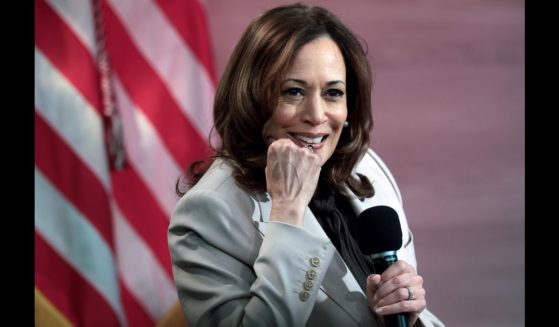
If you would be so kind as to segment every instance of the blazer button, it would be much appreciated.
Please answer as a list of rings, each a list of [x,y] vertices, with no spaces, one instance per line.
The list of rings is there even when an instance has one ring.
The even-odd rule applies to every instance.
[[[306,280],[303,285],[305,290],[307,291],[311,291],[314,284],[313,283],[311,280]]]
[[[309,298],[310,294],[310,293],[306,291],[303,291],[299,293],[299,298],[300,296],[301,301],[305,301]]]
[[[314,257],[310,259],[310,262],[312,266],[317,267],[320,265],[320,259],[318,257]]]
[[[315,278],[317,274],[315,270],[311,269],[307,271],[307,279],[311,280]]]

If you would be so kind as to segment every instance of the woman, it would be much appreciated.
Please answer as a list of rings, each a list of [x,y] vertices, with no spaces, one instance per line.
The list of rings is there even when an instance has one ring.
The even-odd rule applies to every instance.
[[[356,38],[337,18],[323,8],[297,4],[269,10],[252,22],[236,47],[217,89],[214,108],[215,128],[222,140],[210,168],[191,167],[190,176],[194,185],[179,201],[169,226],[169,244],[179,298],[188,321],[195,326],[378,326],[384,315],[406,312],[410,325],[442,326],[441,322],[427,310],[422,279],[416,272],[413,241],[407,225],[398,190],[390,173],[375,153],[368,149],[372,121],[370,105],[371,74],[365,52]],[[400,260],[380,275],[374,274],[370,258],[360,252],[354,234],[356,216],[366,208],[378,205],[390,206],[398,213],[403,233],[403,248],[397,252]]]

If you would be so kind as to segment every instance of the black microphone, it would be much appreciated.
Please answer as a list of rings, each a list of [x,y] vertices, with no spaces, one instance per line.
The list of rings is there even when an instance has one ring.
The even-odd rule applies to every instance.
[[[373,261],[373,269],[376,274],[382,274],[387,268],[398,260],[396,252],[402,245],[402,233],[398,215],[395,210],[387,206],[374,206],[363,211],[359,216],[357,220],[357,231],[356,236],[359,247],[363,254],[370,255]],[[407,314],[403,313],[384,316],[385,327],[409,327]]]

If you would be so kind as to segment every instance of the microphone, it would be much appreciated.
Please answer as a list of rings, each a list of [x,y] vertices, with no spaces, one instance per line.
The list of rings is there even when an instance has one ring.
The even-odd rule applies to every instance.
[[[373,269],[375,274],[382,274],[387,268],[398,260],[396,252],[402,245],[402,233],[398,215],[395,210],[390,207],[381,205],[368,208],[361,213],[357,220],[357,230],[356,237],[359,247],[363,254],[370,255],[373,261]],[[408,327],[408,318],[406,313],[398,313],[384,316],[385,327]]]

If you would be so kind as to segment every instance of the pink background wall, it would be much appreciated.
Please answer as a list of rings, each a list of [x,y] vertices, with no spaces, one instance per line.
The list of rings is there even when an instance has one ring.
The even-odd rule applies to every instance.
[[[311,3],[329,8],[351,27],[369,46],[369,58],[374,67],[373,110],[375,125],[372,134],[372,146],[390,167],[400,186],[408,219],[415,236],[419,272],[424,277],[429,309],[439,316],[448,326],[523,326],[525,318],[524,257],[524,2],[516,0],[472,0],[382,1],[376,0],[328,1],[324,0]],[[286,1],[228,0],[206,0],[218,74],[222,73],[235,44],[250,21],[262,11],[277,5],[291,3]]]

